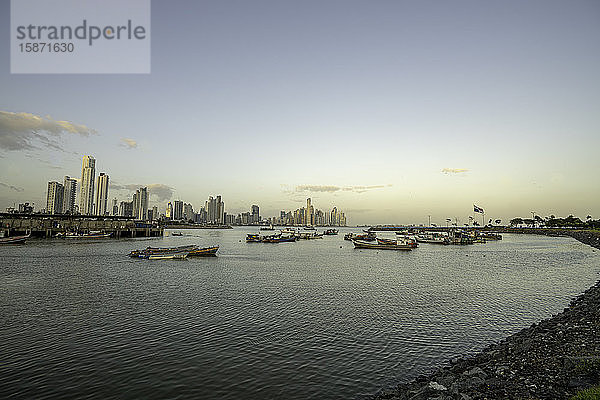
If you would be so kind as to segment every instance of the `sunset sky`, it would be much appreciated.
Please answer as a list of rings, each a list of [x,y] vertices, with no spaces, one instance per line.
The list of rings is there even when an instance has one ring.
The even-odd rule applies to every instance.
[[[442,222],[449,217],[466,223],[475,203],[491,218],[529,217],[532,210],[541,215],[600,217],[600,7],[599,1],[306,1],[152,1],[151,74],[58,74],[54,75],[10,74],[10,1],[0,1],[0,209],[25,201],[35,202],[37,209],[45,205],[47,182],[68,175],[80,178],[82,156],[94,155],[98,171],[110,175],[110,198],[130,199],[136,185],[150,186],[152,207],[177,198],[201,207],[208,196],[222,194],[228,214],[248,211],[253,203],[260,205],[262,217],[301,207],[310,196],[316,208],[328,210],[334,205],[346,212],[350,224],[411,223]]]

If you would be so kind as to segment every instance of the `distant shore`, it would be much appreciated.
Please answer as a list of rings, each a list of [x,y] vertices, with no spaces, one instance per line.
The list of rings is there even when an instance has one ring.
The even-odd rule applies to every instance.
[[[474,356],[452,360],[449,365],[438,369],[433,374],[420,376],[411,382],[380,392],[374,399],[416,400],[433,398],[441,399],[567,399],[580,391],[600,384],[600,280],[594,285],[576,298],[560,313],[522,330],[495,344],[490,345]],[[581,242],[600,249],[600,231],[580,231],[565,229],[544,229],[514,228],[502,232],[556,236],[570,236]]]

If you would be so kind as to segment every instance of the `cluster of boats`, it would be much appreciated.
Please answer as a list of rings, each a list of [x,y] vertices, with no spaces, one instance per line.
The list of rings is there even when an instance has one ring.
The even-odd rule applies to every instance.
[[[376,232],[370,231],[366,231],[362,234],[349,233],[344,236],[344,240],[349,240],[353,242],[355,248],[364,249],[409,250],[418,247],[418,243],[423,243],[449,245],[465,245],[477,243],[486,243],[487,240],[502,240],[502,235],[491,232],[486,232],[459,230],[454,230],[447,232],[435,232],[427,231],[412,230],[406,231],[396,232],[396,239],[387,239],[377,238]]]
[[[128,256],[134,258],[139,258],[152,260],[171,259],[176,259],[180,260],[185,259],[188,257],[209,256],[215,256],[220,246],[217,246],[202,248],[196,245],[183,246],[166,248],[160,248],[150,247],[140,250],[134,250],[129,253]]]
[[[298,240],[302,240],[321,239],[325,236],[334,235],[338,235],[338,230],[334,229],[328,229],[321,233],[317,233],[316,230],[309,230],[309,232],[302,232],[291,228],[281,229],[280,233],[267,235],[253,234],[247,234],[246,238],[246,242],[251,243],[271,243],[294,242]]]

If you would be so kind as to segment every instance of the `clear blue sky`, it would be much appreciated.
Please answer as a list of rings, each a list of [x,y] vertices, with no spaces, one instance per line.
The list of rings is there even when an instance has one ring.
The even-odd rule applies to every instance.
[[[172,197],[200,206],[209,195],[222,194],[228,212],[242,212],[259,203],[263,216],[276,215],[280,209],[296,209],[310,196],[317,208],[328,209],[335,205],[348,213],[350,223],[418,223],[455,216],[466,223],[474,202],[496,219],[530,215],[532,210],[544,215],[600,216],[600,156],[600,3],[596,1],[302,1],[152,1],[152,62],[150,75],[10,75],[9,50],[10,2],[0,0],[0,112],[24,112],[80,124],[97,131],[97,135],[49,134],[53,148],[34,141],[35,148],[9,149],[0,147],[0,208],[22,201],[44,202],[47,182],[68,175],[79,177],[82,155],[91,153],[97,160],[98,172],[106,172],[117,186],[159,184],[173,188]],[[112,189],[110,195],[123,200],[132,194],[130,189]],[[150,202],[164,207],[168,193],[152,197]],[[135,141],[132,149],[122,139]]]

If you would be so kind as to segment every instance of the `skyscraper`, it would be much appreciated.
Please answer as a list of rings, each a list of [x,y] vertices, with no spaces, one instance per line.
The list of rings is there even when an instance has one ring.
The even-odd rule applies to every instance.
[[[171,202],[168,202],[166,209],[165,216],[168,219],[173,219],[173,206]]]
[[[258,224],[260,222],[259,207],[258,205],[252,205],[251,208],[252,219],[252,223]]]
[[[101,216],[106,215],[108,210],[108,198],[109,180],[109,176],[104,173],[100,173],[97,179],[96,184],[96,195],[95,214]]]
[[[183,201],[177,200],[175,200],[173,206],[173,219],[176,220],[181,220],[183,217]]]
[[[311,204],[311,198],[307,198],[306,216],[306,220],[305,224],[308,225],[313,225],[314,223],[314,209],[312,205]]]
[[[91,156],[84,156],[82,164],[81,187],[80,196],[80,203],[79,212],[83,215],[91,215],[94,211],[93,207],[94,201],[94,191],[95,169],[95,159]]]
[[[75,203],[77,187],[77,180],[65,175],[63,184],[64,190],[63,201],[63,205],[62,212],[72,214],[74,213],[76,204]]]
[[[48,183],[47,202],[46,208],[46,212],[50,214],[58,214],[62,213],[64,189],[63,185],[57,182],[53,181]]]
[[[148,196],[147,187],[144,187],[137,190],[133,197],[133,215],[136,219],[146,221],[148,214]]]

